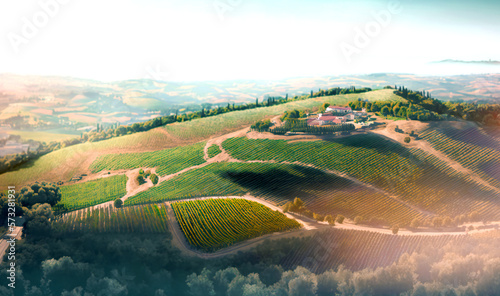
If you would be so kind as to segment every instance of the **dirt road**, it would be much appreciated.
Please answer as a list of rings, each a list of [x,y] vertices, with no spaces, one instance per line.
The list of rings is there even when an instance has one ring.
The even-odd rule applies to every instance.
[[[401,133],[397,133],[395,130],[396,126],[406,131],[413,130],[421,130],[428,126],[424,123],[416,121],[396,121],[388,124],[385,128],[373,130],[372,132],[387,138],[392,141],[403,145],[410,148],[416,148],[424,151],[434,156],[443,161],[453,169],[467,176],[475,182],[488,188],[500,194],[500,189],[492,185],[482,178],[477,174],[449,157],[445,154],[433,148],[428,142],[423,139],[414,140],[413,137],[411,143],[404,143],[403,139],[409,135]]]
[[[169,228],[173,236],[173,244],[179,248],[186,255],[207,259],[212,259],[234,254],[240,251],[248,250],[268,239],[275,239],[295,237],[302,237],[312,235],[317,231],[334,227],[338,229],[347,229],[355,231],[366,231],[390,235],[394,235],[391,229],[385,228],[380,228],[353,224],[349,221],[331,226],[325,222],[321,222],[302,216],[290,213],[284,213],[288,218],[294,219],[304,227],[300,229],[284,232],[280,232],[269,234],[238,243],[218,251],[211,253],[202,252],[191,247],[178,224],[171,206],[171,203],[193,200],[201,200],[219,198],[240,198],[260,203],[273,210],[277,210],[283,213],[282,209],[266,201],[247,194],[243,196],[229,196],[203,197],[166,202],[168,218]],[[474,233],[486,232],[496,229],[492,226],[490,229],[486,229],[470,231],[427,231],[423,228],[418,231],[400,230],[397,235],[410,236],[429,236],[452,235],[466,235]],[[491,223],[493,225],[495,224],[500,225],[500,221]]]
[[[173,237],[173,244],[179,248],[184,254],[191,256],[195,256],[206,259],[217,258],[238,253],[236,252],[247,250],[253,247],[267,239],[275,239],[279,238],[303,236],[309,231],[324,228],[329,226],[325,224],[321,224],[311,219],[293,214],[289,213],[284,213],[288,218],[293,219],[300,223],[303,227],[300,229],[283,232],[277,232],[265,235],[241,242],[235,244],[231,246],[212,253],[207,253],[196,250],[190,246],[179,225],[175,217],[174,211],[172,210],[171,203],[193,200],[200,200],[221,198],[228,199],[244,199],[260,203],[274,211],[276,210],[283,212],[280,208],[263,200],[259,199],[247,194],[244,196],[228,196],[206,197],[202,197],[190,199],[185,199],[166,202],[169,228]]]

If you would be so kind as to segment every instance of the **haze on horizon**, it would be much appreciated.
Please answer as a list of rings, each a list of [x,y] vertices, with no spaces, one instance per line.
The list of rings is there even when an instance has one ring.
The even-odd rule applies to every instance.
[[[499,60],[500,37],[500,19],[496,16],[500,8],[500,2],[492,0],[470,1],[421,1],[409,0],[393,1],[371,0],[338,1],[314,0],[310,1],[218,0],[162,1],[156,0],[88,1],[56,0],[0,1],[1,40],[0,45],[0,73],[69,76],[107,81],[139,78],[178,81],[252,79],[277,79],[293,77],[390,72],[430,75],[441,75],[499,72],[499,66],[447,65],[432,65],[428,63],[446,59],[467,60]]]

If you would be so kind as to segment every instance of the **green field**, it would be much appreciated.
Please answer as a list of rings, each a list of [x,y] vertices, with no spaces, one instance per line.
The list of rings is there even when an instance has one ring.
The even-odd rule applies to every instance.
[[[104,170],[110,170],[131,169],[141,167],[146,167],[150,168],[157,167],[156,172],[161,176],[171,174],[192,166],[201,164],[205,162],[204,158],[203,149],[205,145],[205,142],[201,142],[193,145],[179,147],[150,152],[136,153],[110,154],[104,155],[95,160],[90,167],[91,171],[94,173]]]
[[[79,183],[71,185],[61,186],[60,189],[62,197],[60,203],[65,205],[68,210],[75,210],[87,207],[114,200],[123,196],[126,194],[126,187],[127,177],[124,175],[116,175],[82,183]]]
[[[392,142],[374,134],[358,135],[327,141],[301,142],[289,143],[283,140],[256,140],[244,138],[234,138],[226,140],[223,144],[223,148],[233,157],[243,160],[271,160],[281,162],[298,162],[312,164],[319,168],[336,170],[399,195],[405,200],[438,214],[452,216],[469,213],[478,205],[485,211],[489,207],[488,212],[481,212],[491,218],[500,216],[500,209],[497,196],[494,192],[473,182],[465,174],[449,174],[443,173],[444,167],[439,167],[431,160],[424,157],[419,157],[398,143]]]
[[[288,218],[279,211],[274,211],[259,203],[241,199],[209,199],[207,200],[198,200],[172,203],[172,207],[178,222],[183,232],[192,246],[205,251],[215,251],[222,248],[227,247],[235,243],[246,240],[266,234],[280,231],[284,231],[301,227],[297,221]]]
[[[307,208],[317,213],[334,215],[341,214],[352,219],[356,216],[360,215],[366,218],[383,218],[389,222],[402,224],[409,223],[412,219],[424,217],[421,213],[374,190],[358,185],[353,182],[322,171],[317,169],[286,164],[250,163],[214,163],[202,168],[187,172],[126,200],[125,204],[130,205],[193,197],[242,195],[249,193],[281,206],[299,196],[306,204]]]
[[[211,145],[208,149],[208,157],[210,158],[214,157],[222,152],[223,151],[221,151],[219,146],[214,144],[215,145]]]
[[[129,207],[118,209],[112,206],[93,210],[87,209],[66,214],[56,219],[52,224],[56,232],[63,233],[86,233],[90,232],[97,233],[168,233],[167,220],[167,213],[165,205],[146,205],[144,206]]]

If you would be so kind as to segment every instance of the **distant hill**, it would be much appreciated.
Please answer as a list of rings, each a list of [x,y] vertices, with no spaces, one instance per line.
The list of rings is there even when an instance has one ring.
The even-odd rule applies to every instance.
[[[410,89],[430,91],[433,97],[444,100],[485,101],[500,102],[500,74],[445,76],[419,76],[411,74],[397,74],[377,73],[365,75],[302,77],[273,81],[249,80],[190,82],[169,82],[146,79],[138,79],[110,82],[105,82],[67,77],[47,76],[26,76],[11,74],[0,74],[0,121],[20,115],[29,120],[31,128],[46,129],[78,125],[74,129],[87,127],[98,123],[108,125],[117,123],[126,124],[142,121],[158,116],[177,112],[181,113],[200,110],[203,104],[205,108],[218,104],[254,102],[256,97],[261,101],[267,96],[278,96],[306,94],[313,90],[352,86],[361,87],[382,88],[386,86],[403,85]]]
[[[500,61],[493,60],[481,61],[468,61],[460,60],[448,59],[444,59],[446,60],[437,61],[433,63],[457,63],[464,64],[462,63],[469,64],[479,64],[496,65],[500,65]]]

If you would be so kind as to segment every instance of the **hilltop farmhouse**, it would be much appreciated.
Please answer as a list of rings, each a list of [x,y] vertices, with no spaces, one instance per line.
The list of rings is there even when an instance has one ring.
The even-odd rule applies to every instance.
[[[325,113],[319,113],[317,118],[312,118],[307,120],[307,124],[311,126],[331,125],[338,124],[342,124],[356,119],[357,118],[362,117],[367,115],[366,110],[367,109],[363,109],[363,111],[354,111],[354,113],[350,107],[328,106]]]

